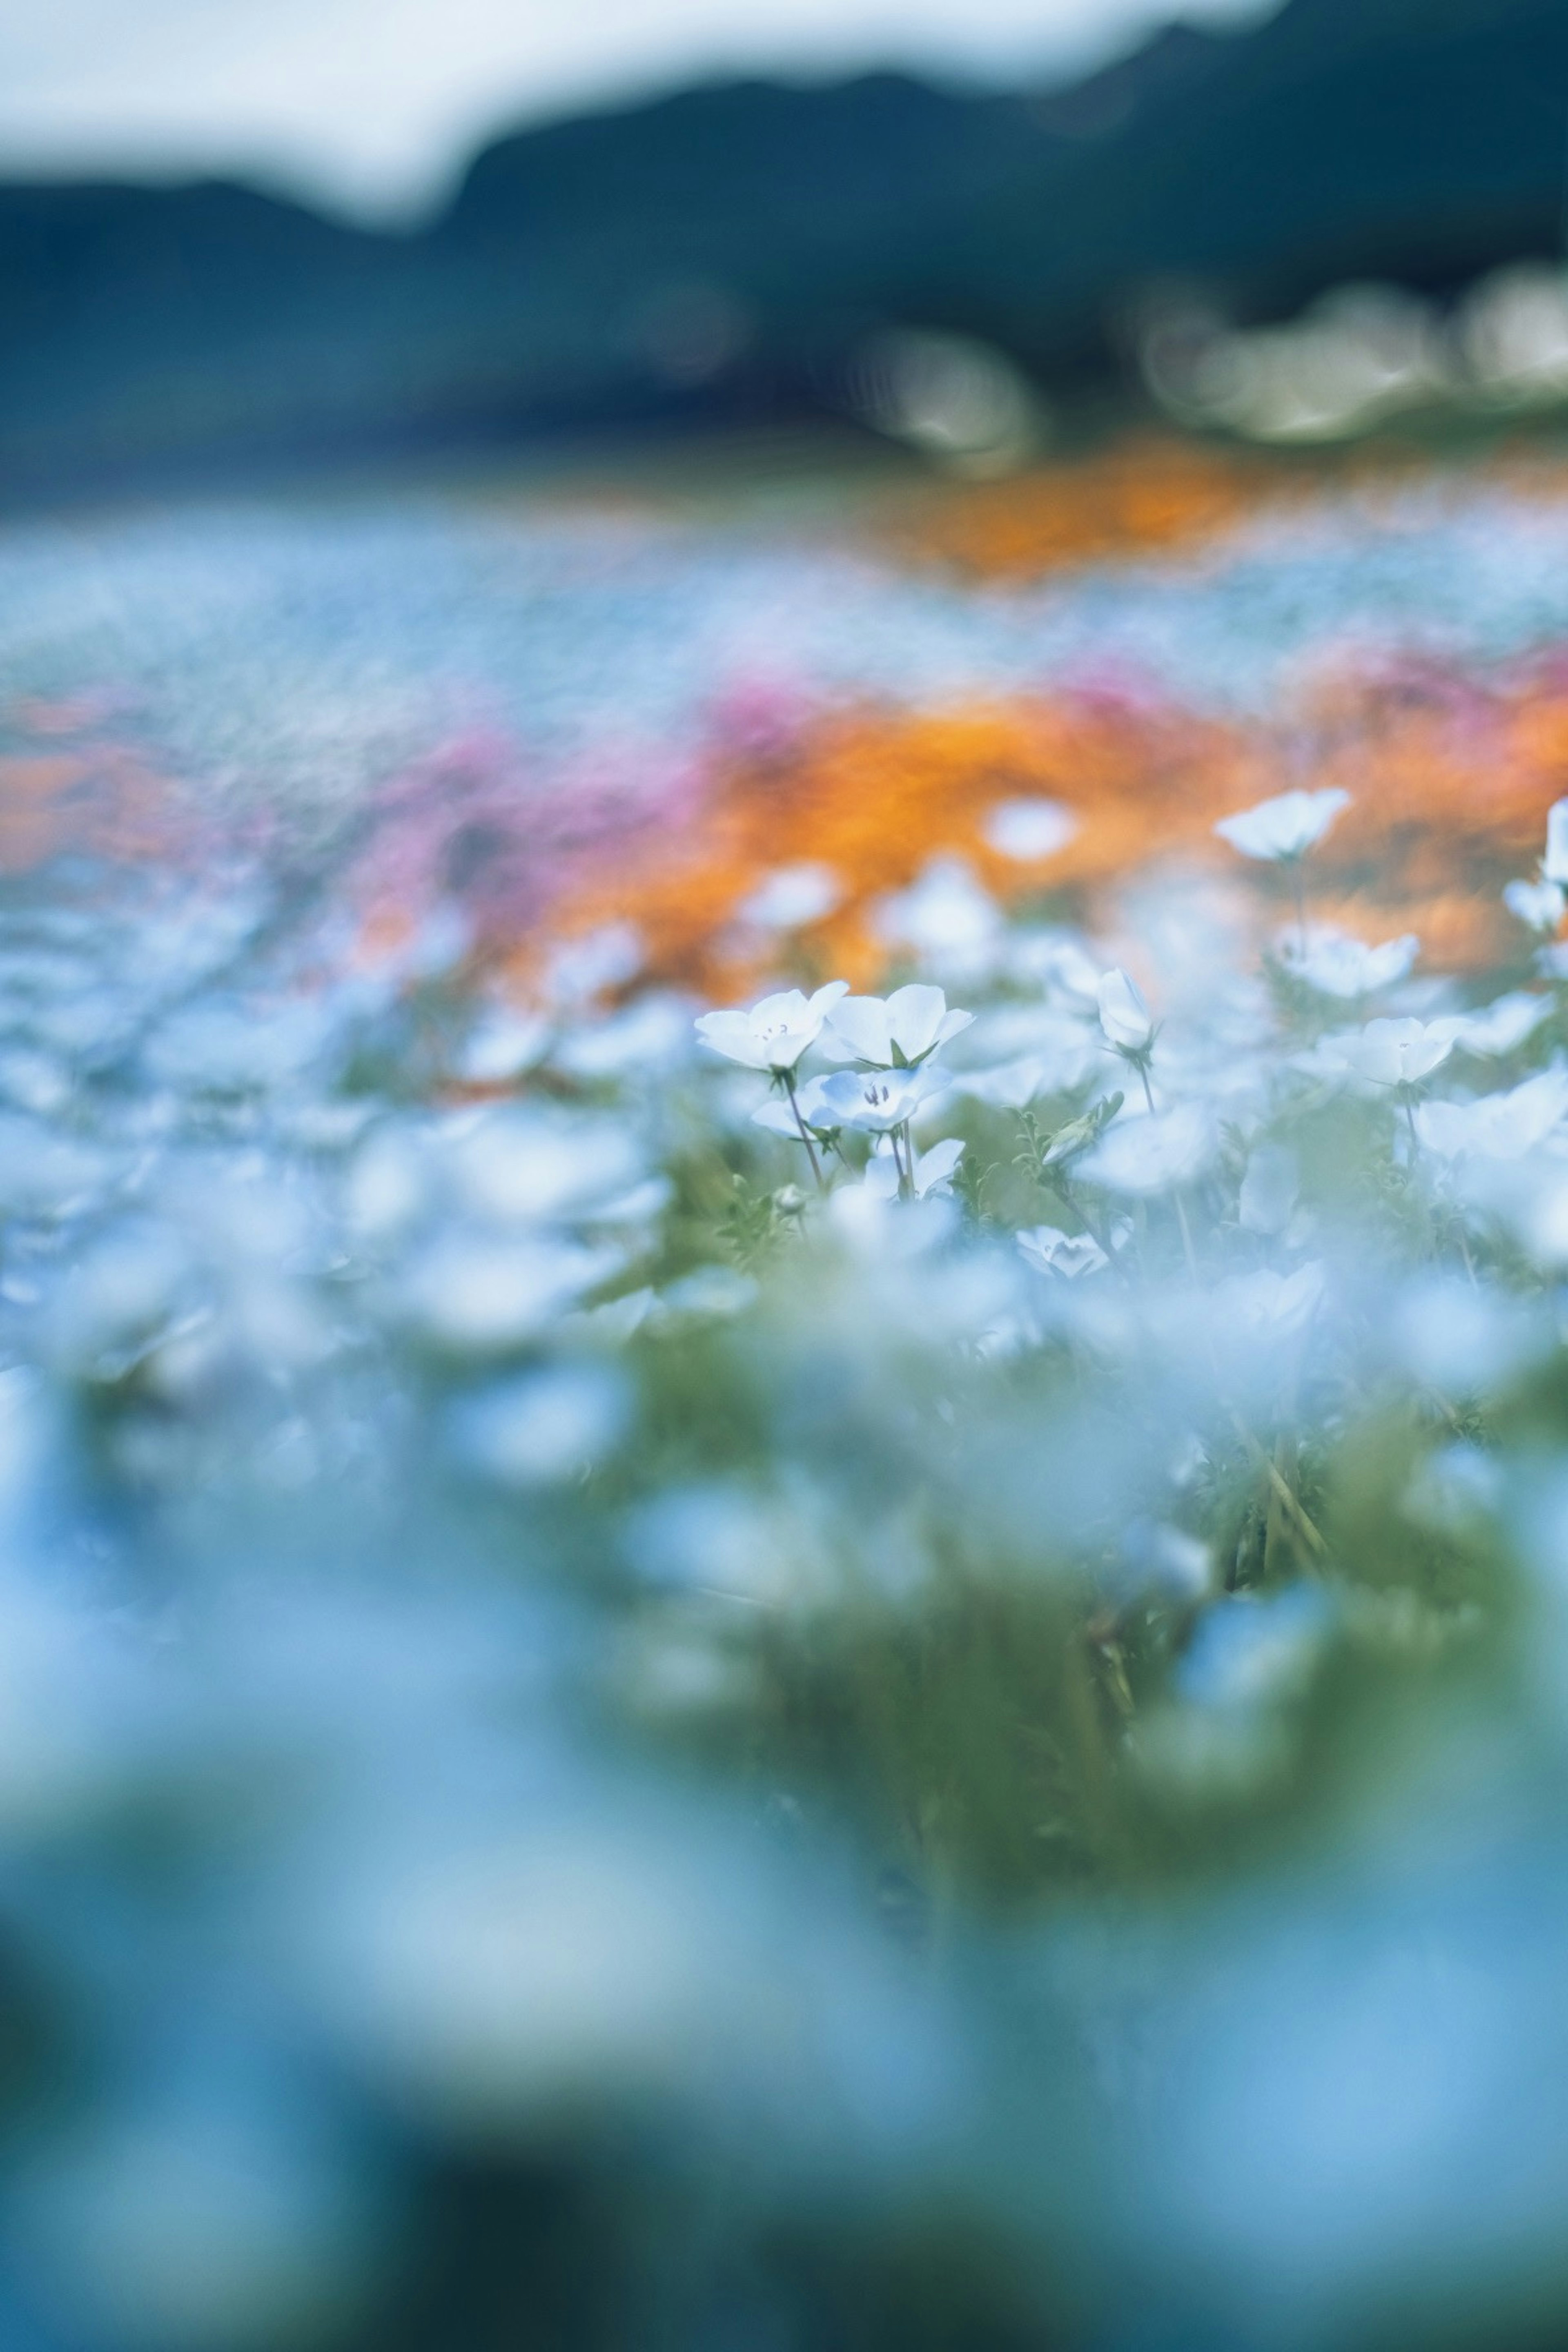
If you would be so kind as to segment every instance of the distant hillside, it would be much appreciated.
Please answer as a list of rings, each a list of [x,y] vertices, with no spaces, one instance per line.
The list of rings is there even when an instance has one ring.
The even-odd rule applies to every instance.
[[[240,187],[0,186],[0,494],[26,495],[193,460],[232,462],[271,452],[392,449],[605,419],[741,415],[834,399],[849,352],[886,323],[955,328],[992,339],[1045,377],[1092,374],[1117,365],[1118,322],[1150,287],[1170,279],[1207,289],[1242,317],[1271,316],[1346,276],[1386,276],[1440,290],[1502,260],[1561,250],[1568,112],[1568,8],[1563,0],[1291,0],[1276,18],[1245,34],[1174,28],[1074,89],[1011,96],[954,95],[890,73],[816,89],[741,81],[545,127],[500,142],[479,156],[445,218],[416,236],[360,234]]]

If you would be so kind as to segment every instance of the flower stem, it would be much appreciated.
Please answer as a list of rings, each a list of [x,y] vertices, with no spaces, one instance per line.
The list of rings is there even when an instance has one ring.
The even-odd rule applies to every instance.
[[[1155,1106],[1150,1079],[1147,1056],[1141,1056],[1136,1059],[1136,1065],[1142,1086],[1147,1108],[1151,1115],[1155,1115]]]
[[[813,1142],[799,1108],[793,1073],[786,1070],[780,1073],[800,1138],[806,1150],[812,1171],[819,1192],[826,1193],[826,1183]]]
[[[1251,1458],[1264,1474],[1272,1491],[1300,1530],[1315,1558],[1321,1559],[1326,1556],[1328,1548],[1323,1537],[1292,1489],[1286,1481],[1278,1464],[1271,1458],[1237,1410],[1230,1408],[1231,1420]]]
[[[1307,949],[1306,931],[1306,908],[1303,857],[1300,855],[1290,862],[1297,917],[1299,956],[1304,965]]]

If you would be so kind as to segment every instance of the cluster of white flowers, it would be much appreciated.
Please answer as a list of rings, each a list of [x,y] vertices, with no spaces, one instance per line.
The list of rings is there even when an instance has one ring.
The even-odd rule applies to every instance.
[[[785,1098],[763,1104],[752,1115],[756,1124],[804,1143],[820,1187],[827,1185],[818,1150],[844,1157],[839,1140],[846,1130],[886,1139],[895,1195],[921,1199],[952,1180],[963,1146],[922,1158],[916,1152],[911,1126],[951,1085],[950,1074],[934,1060],[942,1046],[972,1024],[973,1014],[949,1007],[941,987],[911,983],[883,998],[849,995],[847,982],[833,982],[806,998],[796,989],[767,996],[747,1011],[721,1011],[702,1015],[695,1024],[701,1044],[726,1058],[770,1074]],[[799,1064],[814,1045],[829,1060],[858,1066],[818,1074],[797,1085]],[[883,1192],[889,1179],[879,1163],[866,1172],[874,1191]]]
[[[1279,1318],[1244,1305],[1230,1234],[1283,1254],[1269,1278],[1289,1285],[1303,1271],[1294,1254],[1326,1235],[1324,1207],[1305,1197],[1310,1152],[1295,1140],[1335,1102],[1383,1108],[1403,1193],[1447,1223],[1471,1270],[1489,1245],[1475,1218],[1505,1216],[1512,1237],[1568,1230],[1568,1165],[1563,1074],[1554,1057],[1531,1071],[1554,1029],[1551,994],[1520,987],[1477,1006],[1440,980],[1412,981],[1419,943],[1412,934],[1374,946],[1304,915],[1266,951],[1260,981],[1233,971],[1205,945],[1190,974],[1160,960],[1153,927],[1140,953],[1165,1010],[1158,1016],[1133,974],[1069,930],[1013,927],[965,877],[962,943],[983,996],[977,1014],[951,1008],[942,985],[917,979],[884,997],[853,995],[843,981],[700,1017],[697,1034],[711,1052],[769,1076],[773,1092],[749,1113],[753,1125],[805,1150],[824,1195],[852,1184],[880,1203],[919,1204],[948,1191],[961,1167],[977,1235],[1005,1224],[994,1202],[1015,1199],[1016,1257],[1035,1275],[1100,1296],[1084,1276],[1146,1277],[1151,1238],[1130,1210],[1167,1202],[1181,1278],[1205,1290],[1208,1317],[1249,1328]],[[1247,858],[1284,866],[1296,878],[1350,798],[1334,790],[1290,793],[1220,822],[1216,834]],[[1510,889],[1553,892],[1568,868],[1568,803],[1552,811],[1542,882]],[[899,903],[945,902],[960,883],[941,861]],[[1030,1220],[1008,1167],[1027,1162],[1056,1218]],[[1309,1321],[1326,1294],[1321,1265],[1300,1287]],[[932,961],[951,960],[957,934],[943,927],[929,945]],[[1029,1149],[997,1160],[997,1140],[1010,1124]],[[1453,1070],[1459,1082],[1445,1100],[1432,1091]],[[1501,1073],[1503,1091],[1485,1092],[1485,1070]],[[1514,1171],[1505,1199],[1496,1170]],[[1351,1006],[1371,1016],[1341,1026]]]

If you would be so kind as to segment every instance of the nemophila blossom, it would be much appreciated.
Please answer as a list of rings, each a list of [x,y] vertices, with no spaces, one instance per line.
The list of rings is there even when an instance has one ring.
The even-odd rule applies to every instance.
[[[1464,1440],[1441,1449],[1421,1463],[1400,1499],[1401,1515],[1417,1526],[1439,1536],[1479,1528],[1497,1510],[1504,1486],[1496,1463],[1479,1446]]]
[[[973,1014],[949,1007],[942,988],[913,982],[896,991],[886,999],[844,995],[829,1009],[823,1036],[823,1050],[835,1059],[856,1059],[879,1068],[916,1067],[950,1039],[970,1026]]]
[[[458,1457],[467,1465],[503,1486],[531,1489],[570,1479],[602,1458],[622,1437],[633,1413],[633,1393],[625,1374],[615,1367],[595,1363],[566,1363],[531,1371],[466,1396],[453,1408],[448,1423],[449,1440]]]
[[[1426,1024],[1413,1017],[1373,1019],[1360,1032],[1323,1041],[1327,1056],[1369,1083],[1387,1087],[1415,1086],[1446,1062],[1454,1048],[1458,1022],[1448,1018]]]
[[[719,1265],[704,1265],[666,1286],[657,1304],[661,1316],[727,1319],[744,1312],[759,1296],[756,1282],[733,1268]]]
[[[966,1148],[961,1139],[948,1138],[933,1146],[927,1153],[912,1152],[908,1180],[908,1191],[917,1202],[939,1194],[948,1188]],[[865,1171],[864,1185],[867,1192],[884,1200],[893,1200],[900,1191],[900,1169],[889,1142],[879,1142]]]
[[[646,1081],[665,1076],[690,1057],[692,1040],[690,1004],[685,997],[672,992],[656,992],[643,994],[612,1013],[565,1022],[550,1058],[552,1067],[572,1076],[593,1081]]]
[[[1568,1071],[1557,1068],[1542,1071],[1510,1089],[1466,1103],[1429,1102],[1416,1108],[1415,1127],[1423,1145],[1445,1160],[1470,1155],[1510,1160],[1524,1157],[1557,1128],[1568,1111]]]
[[[1545,883],[1568,886],[1568,797],[1556,802],[1548,811],[1546,849],[1542,863],[1542,875]]]
[[[1257,861],[1278,863],[1297,860],[1326,835],[1340,813],[1350,804],[1351,795],[1342,789],[1332,788],[1313,792],[1294,790],[1217,822],[1213,831],[1241,854]]]
[[[1326,1648],[1332,1627],[1334,1604],[1321,1584],[1299,1582],[1267,1597],[1248,1595],[1222,1598],[1202,1617],[1174,1676],[1178,1693],[1191,1706],[1225,1714],[1244,1713],[1301,1696],[1310,1686]]]
[[[539,1013],[520,1013],[499,1003],[484,1009],[471,1030],[456,1064],[458,1076],[476,1084],[501,1083],[522,1076],[542,1061],[552,1036],[550,1024]]]
[[[989,1069],[957,1073],[953,1080],[956,1089],[971,1098],[998,1109],[1016,1110],[1023,1108],[1041,1096],[1066,1091],[1078,1084],[1083,1073],[1076,1068],[1070,1078],[1062,1076],[1062,1066],[1038,1055],[1025,1055]]]
[[[1552,936],[1560,929],[1568,901],[1562,883],[1548,878],[1535,882],[1518,878],[1506,884],[1502,895],[1505,907],[1524,927],[1542,936]]]
[[[700,1016],[695,1024],[700,1040],[710,1049],[742,1066],[778,1076],[793,1073],[806,1050],[818,1039],[829,1009],[847,992],[848,982],[837,980],[817,990],[808,1000],[798,988],[770,994],[748,1010],[720,1010]]]
[[[1401,980],[1409,972],[1419,950],[1419,940],[1411,933],[1373,948],[1328,924],[1309,924],[1300,934],[1292,931],[1279,939],[1275,951],[1283,971],[1317,992],[1345,1002],[1371,994]]]
[[[1299,1198],[1300,1174],[1297,1154],[1288,1147],[1274,1143],[1258,1145],[1250,1155],[1239,1193],[1238,1220],[1244,1229],[1269,1237],[1283,1233],[1290,1222]]]
[[[933,858],[913,886],[883,900],[876,911],[876,929],[888,944],[908,949],[937,968],[950,964],[954,970],[988,969],[1001,929],[1001,912],[963,858],[949,856]]]
[[[635,924],[616,921],[559,947],[550,959],[545,974],[545,990],[552,1004],[582,1005],[634,980],[644,963],[644,944]]]
[[[1215,1561],[1211,1547],[1171,1523],[1134,1519],[1123,1532],[1118,1562],[1098,1580],[1113,1600],[1130,1601],[1144,1594],[1190,1607],[1206,1598],[1214,1589]]]
[[[1268,1268],[1229,1278],[1217,1286],[1213,1295],[1216,1317],[1248,1333],[1287,1336],[1305,1328],[1324,1296],[1326,1275],[1321,1264],[1308,1263],[1287,1276]]]
[[[1027,1264],[1042,1272],[1072,1280],[1098,1271],[1110,1263],[1104,1249],[1087,1233],[1071,1235],[1047,1224],[1019,1232],[1016,1236],[1016,1246]]]
[[[1146,1001],[1127,971],[1117,966],[1101,976],[1097,984],[1097,999],[1101,1027],[1109,1045],[1121,1055],[1136,1057],[1147,1055],[1154,1037],[1154,1024]]]
[[[1488,1007],[1462,1017],[1456,1028],[1456,1046],[1479,1058],[1500,1057],[1515,1052],[1552,1013],[1552,1002],[1548,996],[1515,992],[1498,998]]]
[[[736,911],[742,920],[758,929],[789,930],[803,928],[822,919],[841,903],[844,887],[831,867],[818,861],[804,861],[776,868],[741,904]]]
[[[843,1128],[886,1135],[904,1127],[951,1084],[948,1074],[926,1064],[917,1068],[874,1070],[863,1072],[838,1071],[813,1082],[811,1124],[822,1129]]]
[[[436,1160],[456,1198],[469,1214],[499,1226],[552,1222],[588,1215],[636,1187],[648,1173],[634,1136],[623,1122],[609,1117],[573,1115],[527,1101],[489,1108],[477,1118],[467,1115],[437,1139]]]
[[[1057,931],[1038,930],[1016,935],[1011,943],[1007,970],[1020,982],[1034,983],[1075,1013],[1093,1015],[1101,968],[1075,937]]]
[[[1078,1164],[1078,1181],[1131,1196],[1151,1196],[1190,1182],[1201,1173],[1213,1154],[1214,1138],[1209,1117],[1201,1106],[1184,1103],[1167,1112],[1119,1119],[1110,1127],[1090,1153]]]
[[[469,1239],[452,1233],[437,1242],[408,1272],[400,1301],[405,1319],[429,1344],[454,1356],[503,1355],[536,1339],[588,1292],[620,1271],[625,1261],[618,1249],[590,1249],[571,1242],[541,1237],[522,1242]]]
[[[1037,1001],[997,1004],[977,1016],[973,1028],[965,1034],[958,1058],[962,1076],[981,1076],[1028,1059],[1040,1065],[1043,1091],[1071,1092],[1086,1080],[1096,1064],[1100,1041],[1085,1019]]]
[[[1405,1373],[1451,1397],[1473,1397],[1497,1387],[1517,1373],[1530,1357],[1551,1349],[1550,1324],[1538,1319],[1523,1301],[1484,1290],[1462,1277],[1434,1272],[1408,1285],[1395,1297],[1378,1334],[1394,1363]]]
[[[1059,803],[1038,798],[1012,800],[998,804],[989,812],[981,828],[984,840],[995,853],[1020,863],[1042,861],[1054,856],[1072,840],[1080,829],[1077,814]]]

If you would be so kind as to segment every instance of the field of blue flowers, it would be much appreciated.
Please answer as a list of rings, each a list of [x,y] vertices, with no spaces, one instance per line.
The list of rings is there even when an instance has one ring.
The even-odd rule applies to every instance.
[[[879,987],[806,969],[798,943],[836,880],[782,816],[775,871],[744,909],[768,984],[720,1006],[648,974],[631,923],[548,942],[525,990],[475,963],[459,899],[367,946],[343,897],[367,795],[446,729],[527,725],[542,841],[564,794],[668,792],[705,701],[768,663],[919,703],[1119,647],[1224,707],[1260,706],[1300,647],[1351,630],[1436,661],[1510,657],[1568,636],[1568,517],[1496,488],[1252,526],[1186,565],[1110,564],[1016,592],[913,580],[803,525],[661,526],[552,507],[500,525],[426,504],[326,517],[229,510],[9,530],[0,553],[0,2341],[20,2352],[926,2352],[1552,2344],[1568,2319],[1568,802],[1542,811],[1538,858],[1507,889],[1508,958],[1459,977],[1327,919],[1313,878],[1348,797],[1291,782],[1227,816],[1202,868],[1149,852],[1101,922],[998,898],[949,860],[888,900]],[[1048,858],[1071,814],[1001,791],[990,835],[1005,855]],[[68,796],[48,760],[90,734]]]

